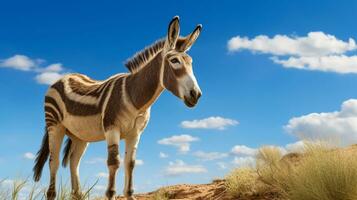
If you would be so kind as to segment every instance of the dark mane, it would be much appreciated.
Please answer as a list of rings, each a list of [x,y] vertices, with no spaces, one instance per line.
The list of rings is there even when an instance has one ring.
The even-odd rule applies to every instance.
[[[139,52],[138,52],[131,58],[126,61],[125,65],[131,73],[134,73],[138,71],[148,62],[161,51],[164,47],[165,43],[165,39],[160,39],[151,45],[147,47],[143,50]]]

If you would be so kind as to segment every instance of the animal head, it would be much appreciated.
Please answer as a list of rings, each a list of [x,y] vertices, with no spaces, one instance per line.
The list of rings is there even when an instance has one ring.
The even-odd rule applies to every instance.
[[[180,28],[179,21],[179,17],[175,16],[171,21],[168,28],[168,32],[163,51],[163,67],[162,71],[163,75],[162,85],[176,96],[183,100],[185,104],[189,107],[194,107],[197,103],[202,93],[193,72],[192,63],[192,58],[188,55],[188,51],[195,42],[199,35],[202,29],[202,25],[197,25],[193,32],[185,37],[179,36]]]

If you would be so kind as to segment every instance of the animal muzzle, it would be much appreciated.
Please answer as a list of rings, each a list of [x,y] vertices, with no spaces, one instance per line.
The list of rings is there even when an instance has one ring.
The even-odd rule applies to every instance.
[[[187,94],[184,98],[184,102],[186,105],[186,106],[190,107],[194,107],[198,102],[198,101],[202,94],[200,90],[195,89],[191,89],[188,96]]]

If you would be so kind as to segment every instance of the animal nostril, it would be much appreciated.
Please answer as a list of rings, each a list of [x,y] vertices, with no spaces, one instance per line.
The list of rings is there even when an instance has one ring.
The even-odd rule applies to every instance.
[[[202,93],[200,91],[197,96],[197,100],[201,97]]]
[[[196,90],[192,90],[191,89],[190,94],[192,98],[196,98],[197,94],[195,91]]]

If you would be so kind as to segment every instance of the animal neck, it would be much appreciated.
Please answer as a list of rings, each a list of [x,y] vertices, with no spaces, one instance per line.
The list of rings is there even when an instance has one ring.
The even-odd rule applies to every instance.
[[[149,108],[157,99],[160,95],[164,89],[161,83],[161,70],[163,66],[163,60],[162,53],[159,53],[150,61],[139,71],[128,76],[126,80],[126,87],[127,93],[132,102],[136,109],[143,111]]]

